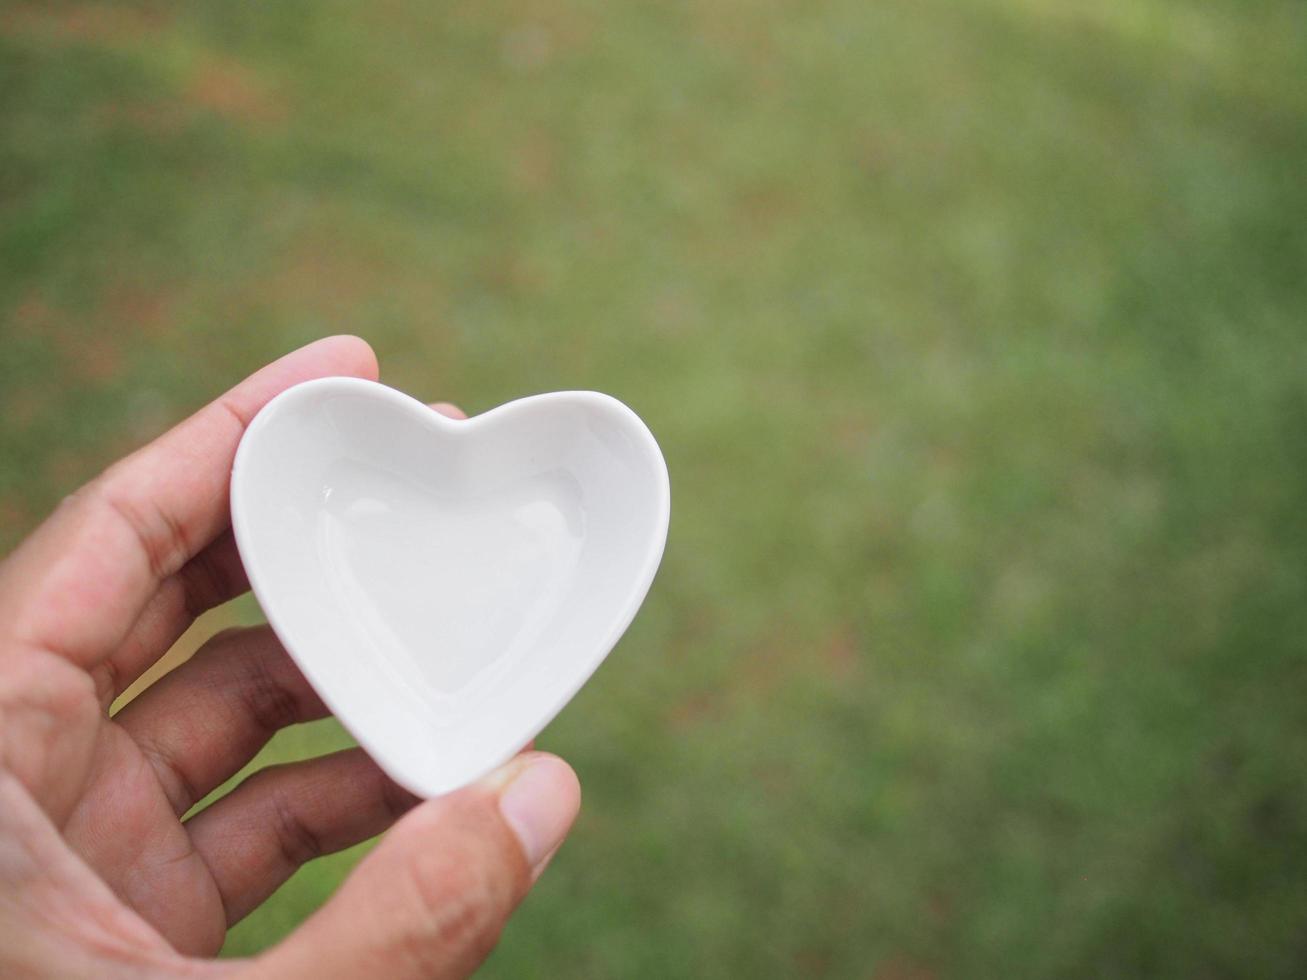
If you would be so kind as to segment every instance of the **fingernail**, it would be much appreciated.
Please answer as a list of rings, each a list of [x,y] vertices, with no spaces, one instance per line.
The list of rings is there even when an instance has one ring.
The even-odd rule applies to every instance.
[[[507,784],[500,793],[499,804],[501,814],[518,839],[530,867],[536,869],[564,839],[575,817],[579,806],[579,786],[575,775],[568,765],[556,757],[546,754],[531,754],[508,765],[516,768],[509,773]]]

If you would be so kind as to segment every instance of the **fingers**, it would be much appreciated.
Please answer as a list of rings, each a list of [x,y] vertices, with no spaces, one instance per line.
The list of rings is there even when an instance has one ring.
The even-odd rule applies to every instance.
[[[153,767],[175,813],[182,814],[247,763],[276,731],[293,723],[324,717],[328,712],[267,626],[219,632],[192,659],[164,676],[119,712],[115,719],[136,742]]]
[[[466,420],[467,416],[465,412],[456,405],[446,402],[436,402],[431,404],[431,408],[443,415],[458,420]]]
[[[263,769],[242,783],[237,789],[191,819],[186,825],[195,846],[212,873],[226,911],[228,926],[237,922],[274,892],[300,865],[313,858],[340,850],[381,833],[418,800],[389,780],[361,750],[353,749],[297,763]]]
[[[162,653],[171,647],[202,613],[244,593],[249,587],[232,532],[229,528],[173,575],[164,580],[118,648],[91,671],[101,702],[106,708],[154,663]]]
[[[401,820],[347,880],[337,894],[296,932],[253,964],[256,973],[271,976],[351,977],[373,975],[396,978],[464,977],[490,952],[507,917],[526,892],[534,876],[565,837],[579,808],[580,788],[571,769],[556,757],[530,752],[476,785],[423,804]]]
[[[117,464],[71,498],[0,568],[0,620],[18,641],[58,653],[89,669],[123,642],[162,582],[168,580],[228,526],[228,479],[237,444],[252,417],[272,397],[297,382],[330,375],[377,376],[376,358],[366,343],[354,337],[333,337],[308,345],[266,367],[146,447]]]

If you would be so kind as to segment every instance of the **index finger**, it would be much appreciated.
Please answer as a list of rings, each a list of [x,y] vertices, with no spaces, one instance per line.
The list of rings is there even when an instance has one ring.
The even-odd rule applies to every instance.
[[[16,642],[53,651],[88,669],[106,657],[121,643],[162,581],[173,574],[229,525],[229,473],[241,435],[258,410],[280,391],[305,380],[341,374],[376,380],[379,368],[371,348],[358,337],[340,336],[316,341],[272,363],[142,449],[123,459],[72,496],[0,567],[0,623]]]

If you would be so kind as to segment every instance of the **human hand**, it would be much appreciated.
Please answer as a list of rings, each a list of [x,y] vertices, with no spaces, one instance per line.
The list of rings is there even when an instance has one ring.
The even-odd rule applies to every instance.
[[[501,927],[567,833],[579,805],[579,788],[571,768],[553,756],[528,752],[480,783],[420,805],[357,749],[263,770],[214,804],[185,820],[192,806],[242,767],[279,728],[328,713],[266,626],[222,632],[111,718],[112,700],[166,651],[198,614],[248,589],[229,525],[228,482],[235,449],[247,423],[268,399],[294,383],[326,375],[378,376],[374,353],[358,338],[335,336],[282,358],[76,492],[0,566],[0,974],[7,976],[333,976],[440,977],[466,975],[490,952]],[[304,861],[372,837],[399,821],[328,902],[285,941],[251,960],[212,960],[230,926],[260,904]]]

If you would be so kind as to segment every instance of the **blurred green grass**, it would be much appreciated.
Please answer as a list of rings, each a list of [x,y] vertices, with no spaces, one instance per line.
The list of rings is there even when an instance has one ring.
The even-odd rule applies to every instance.
[[[615,655],[541,740],[577,765],[587,797],[579,827],[486,966],[488,976],[1293,976],[1307,959],[1307,141],[1307,27],[1300,2],[975,0],[607,2],[283,3],[0,4],[0,544],[10,546],[73,485],[266,360],[324,332],[354,331],[375,344],[389,384],[477,411],[530,391],[580,387],[611,391],[643,414],[667,452],[676,500],[667,558],[647,605]],[[359,851],[313,864],[232,934],[227,951],[246,954],[273,942],[329,894]],[[292,758],[346,742],[322,723],[284,734],[263,758]],[[257,618],[248,599],[219,618]]]

